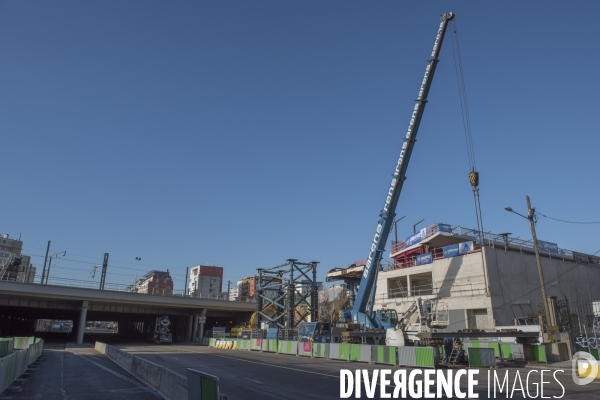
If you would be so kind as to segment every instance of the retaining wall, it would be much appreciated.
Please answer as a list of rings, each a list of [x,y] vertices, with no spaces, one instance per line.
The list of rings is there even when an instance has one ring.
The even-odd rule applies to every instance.
[[[187,378],[159,365],[124,352],[113,347],[97,341],[95,345],[95,350],[107,356],[124,369],[144,382],[153,388],[160,391],[168,398],[173,399],[187,399]]]

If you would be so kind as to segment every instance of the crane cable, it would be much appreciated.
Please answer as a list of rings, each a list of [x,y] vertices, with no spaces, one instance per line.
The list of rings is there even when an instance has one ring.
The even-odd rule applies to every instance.
[[[463,125],[466,143],[469,166],[470,171],[469,176],[470,183],[473,188],[473,192],[475,205],[475,209],[477,221],[477,228],[479,232],[480,243],[483,244],[483,223],[479,191],[479,174],[476,169],[476,165],[472,134],[465,82],[458,34],[456,24],[456,19],[451,21],[453,35],[451,35],[452,41],[453,55],[462,115]]]

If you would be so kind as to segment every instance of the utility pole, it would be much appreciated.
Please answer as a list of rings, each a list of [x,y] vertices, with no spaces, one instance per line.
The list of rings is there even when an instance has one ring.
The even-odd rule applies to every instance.
[[[100,290],[104,290],[107,267],[108,263],[109,253],[105,253],[104,256],[104,261],[103,261],[101,277],[100,284]]]
[[[46,266],[48,259],[48,255],[50,247],[51,241],[49,240],[48,242],[46,254],[44,264],[43,271],[42,275],[41,284],[45,284],[44,283],[46,272]]]
[[[66,255],[66,251],[63,251],[53,254],[49,257],[49,261],[48,266],[45,277],[45,281],[46,282],[42,281],[43,284],[47,284],[50,272],[51,265],[52,259],[53,258],[55,257],[58,258],[61,256],[65,256]]]
[[[539,274],[542,294],[544,307],[547,321],[548,325],[552,326],[556,325],[553,316],[549,311],[548,300],[543,272],[537,239],[535,227],[535,208],[531,208],[530,200],[529,196],[526,196],[528,211],[527,218],[530,222],[537,265]]]
[[[189,267],[186,267],[186,273],[184,289],[184,296],[187,296],[188,286],[188,285]]]

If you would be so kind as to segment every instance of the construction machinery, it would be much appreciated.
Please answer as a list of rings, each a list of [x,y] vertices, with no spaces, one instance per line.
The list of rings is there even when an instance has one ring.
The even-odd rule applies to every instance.
[[[395,326],[387,329],[386,334],[386,346],[393,346],[418,345],[420,344],[429,345],[439,345],[443,344],[443,339],[424,339],[420,336],[422,333],[431,332],[436,329],[444,329],[448,327],[449,323],[449,313],[447,304],[434,300],[423,300],[419,297],[410,306]],[[416,320],[413,319],[416,315]]]
[[[450,12],[441,16],[441,22],[438,29],[434,45],[411,117],[407,131],[392,178],[391,182],[387,190],[384,204],[370,247],[354,303],[351,309],[341,311],[341,320],[345,322],[346,332],[343,332],[342,338],[343,342],[382,344],[386,336],[385,329],[392,324],[382,321],[382,313],[373,310],[377,278],[386,243],[396,215],[395,211],[406,176],[408,164],[411,156],[431,85],[438,61],[438,57],[449,22],[454,18],[454,14]]]
[[[150,325],[148,333],[148,339],[157,344],[172,344],[172,336],[170,330],[170,325],[171,323],[168,316],[162,316],[157,318],[156,318],[154,326]]]

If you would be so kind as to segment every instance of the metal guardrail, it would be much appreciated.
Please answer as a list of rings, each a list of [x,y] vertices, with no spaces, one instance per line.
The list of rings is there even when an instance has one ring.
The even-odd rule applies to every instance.
[[[450,226],[450,232],[442,231],[452,235],[464,237],[472,240],[479,245],[495,248],[497,247],[505,249],[506,248],[514,251],[527,252],[535,252],[532,239],[524,240],[517,238],[511,238],[504,235],[495,234],[490,232],[482,232],[481,237],[479,231],[475,229],[463,227],[459,225],[443,225]],[[547,256],[551,258],[560,259],[564,261],[572,261],[575,259],[573,250],[560,249],[560,254],[550,252],[540,251],[540,255]],[[433,235],[443,230],[439,228],[442,224],[435,223],[425,228],[425,235],[420,239],[422,240]],[[407,248],[407,240],[402,240],[392,244],[391,253],[396,253]],[[594,258],[587,261],[596,264],[600,264],[600,257],[588,256]]]

